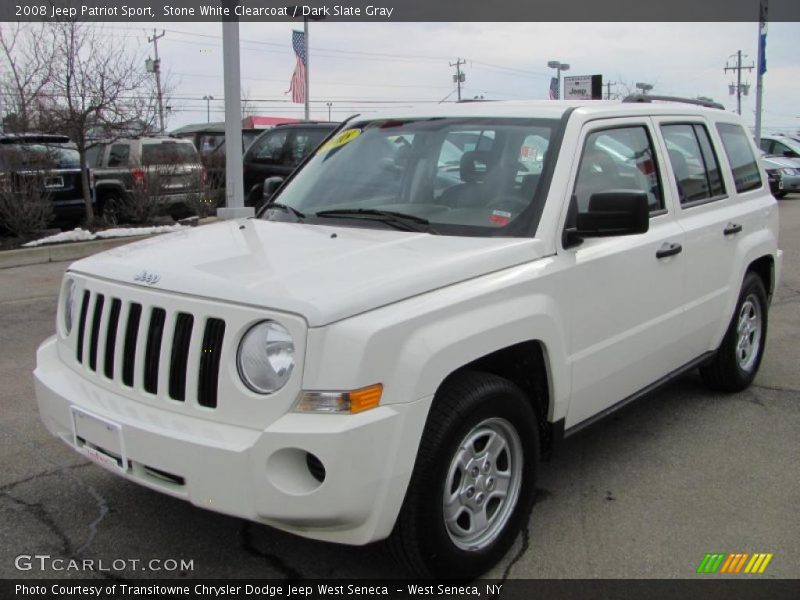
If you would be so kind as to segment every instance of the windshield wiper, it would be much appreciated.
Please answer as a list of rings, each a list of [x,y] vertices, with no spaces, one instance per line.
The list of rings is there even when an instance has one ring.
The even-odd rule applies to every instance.
[[[431,227],[428,220],[418,216],[394,211],[359,208],[357,209],[336,209],[320,211],[314,214],[318,217],[329,218],[363,218],[375,220],[388,224],[402,230],[437,234],[436,230]]]
[[[274,208],[287,212],[293,215],[297,218],[298,222],[302,222],[306,215],[300,211],[288,205],[276,202],[274,202],[267,205],[267,210]]]

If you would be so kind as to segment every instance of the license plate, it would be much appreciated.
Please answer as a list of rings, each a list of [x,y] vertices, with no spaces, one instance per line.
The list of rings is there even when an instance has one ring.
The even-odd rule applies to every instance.
[[[49,177],[45,178],[44,183],[44,187],[47,189],[56,189],[64,187],[64,181],[63,177],[57,176],[59,177]]]
[[[104,467],[123,472],[127,472],[127,459],[120,425],[82,410],[76,407],[71,407],[73,434],[73,442],[76,449],[88,458]]]

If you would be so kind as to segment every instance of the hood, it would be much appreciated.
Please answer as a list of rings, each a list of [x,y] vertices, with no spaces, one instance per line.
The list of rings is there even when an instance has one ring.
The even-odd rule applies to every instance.
[[[543,244],[540,240],[524,238],[484,238],[445,236],[389,230],[276,222],[248,219],[218,223],[151,238],[116,248],[76,262],[70,270],[133,285],[144,285],[133,278],[145,271],[158,277],[154,289],[268,308],[302,315],[313,328],[435,289],[538,258],[543,255]]]

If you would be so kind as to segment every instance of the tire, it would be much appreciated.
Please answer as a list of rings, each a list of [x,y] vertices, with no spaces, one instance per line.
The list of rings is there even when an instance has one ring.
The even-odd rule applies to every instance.
[[[745,277],[732,319],[722,343],[711,362],[699,369],[706,384],[713,389],[726,392],[738,392],[748,387],[756,376],[763,356],[766,341],[768,317],[768,305],[767,296],[762,279],[755,272],[748,272]]]
[[[427,577],[469,579],[479,576],[495,564],[504,556],[527,523],[533,505],[539,453],[539,437],[536,417],[530,402],[520,388],[506,379],[490,374],[464,371],[446,381],[436,395],[424,429],[414,469],[402,508],[389,541],[392,551],[416,576]],[[482,516],[486,525],[478,524]]]
[[[774,194],[775,198],[778,199],[783,199],[789,193],[784,191],[785,192],[778,192]]]
[[[98,207],[98,216],[110,225],[115,225],[120,223],[124,214],[123,208],[124,202],[122,195],[116,192],[110,192],[101,197]]]

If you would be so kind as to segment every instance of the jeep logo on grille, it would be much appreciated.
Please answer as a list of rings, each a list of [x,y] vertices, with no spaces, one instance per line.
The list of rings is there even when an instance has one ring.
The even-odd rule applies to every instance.
[[[141,272],[134,276],[133,280],[150,286],[154,285],[160,281],[160,275],[156,273],[149,272],[143,269]]]

